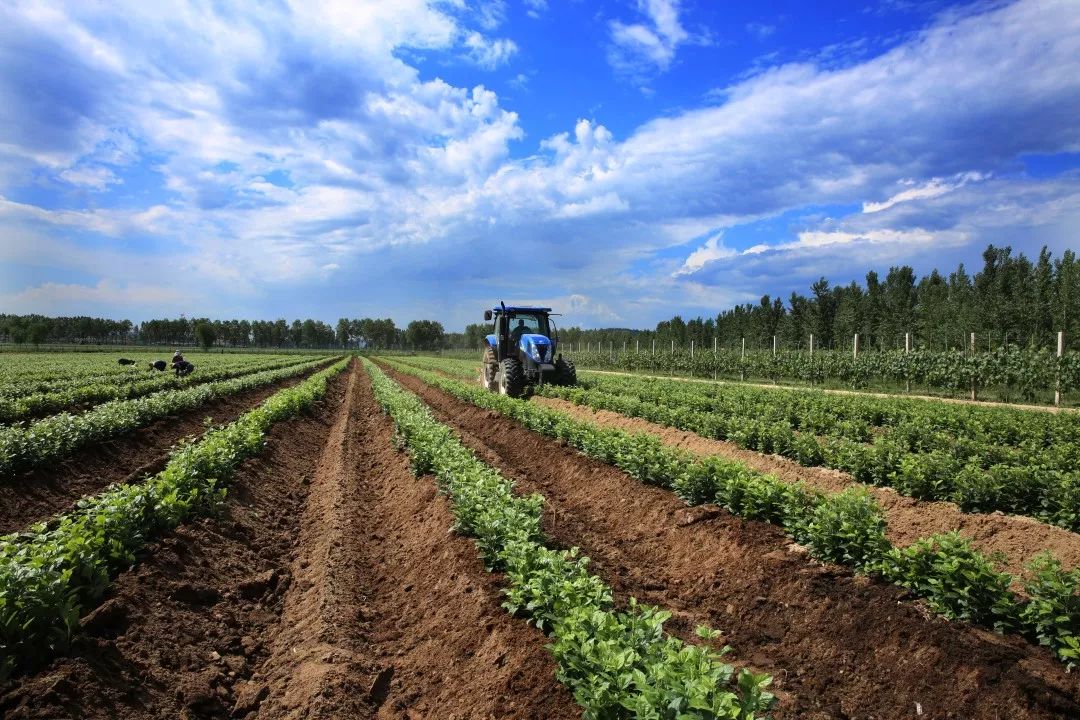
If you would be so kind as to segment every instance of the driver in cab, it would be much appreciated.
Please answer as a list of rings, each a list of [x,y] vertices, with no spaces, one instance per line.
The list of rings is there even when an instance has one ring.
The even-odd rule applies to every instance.
[[[522,336],[531,330],[525,324],[524,319],[518,319],[517,324],[513,329],[511,334],[512,346],[516,348],[518,347]]]

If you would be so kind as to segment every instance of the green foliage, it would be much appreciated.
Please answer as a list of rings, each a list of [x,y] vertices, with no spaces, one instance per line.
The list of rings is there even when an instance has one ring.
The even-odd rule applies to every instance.
[[[967,539],[955,531],[922,539],[905,548],[893,548],[879,563],[877,570],[888,579],[912,590],[925,599],[932,610],[950,619],[959,619],[990,626],[999,631],[1017,628],[1019,618],[1018,600],[1009,590],[1011,577],[995,570],[991,561],[974,550]]]
[[[813,555],[823,560],[862,569],[875,566],[891,547],[885,536],[886,525],[882,511],[868,491],[859,487],[853,487],[839,494],[823,497],[810,514],[804,527],[800,528],[797,538],[808,545]]]
[[[1020,618],[1025,627],[1029,628],[1037,641],[1052,648],[1070,668],[1080,665],[1080,568],[1065,572],[1060,562],[1048,553],[1042,553],[1033,560],[1029,567],[1032,576],[1025,584],[1025,590],[1031,600],[1021,609]]]
[[[306,372],[330,361],[322,359],[288,365],[284,367],[176,390],[167,390],[136,399],[107,402],[81,414],[62,413],[29,424],[0,427],[0,482],[19,472],[60,460],[78,448],[90,443],[105,440],[138,428],[160,418],[197,407],[215,399],[277,382]]]

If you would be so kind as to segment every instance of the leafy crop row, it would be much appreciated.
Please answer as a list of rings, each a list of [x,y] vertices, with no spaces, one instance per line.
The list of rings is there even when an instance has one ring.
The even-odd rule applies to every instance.
[[[1071,460],[1080,454],[1080,447],[1073,439],[1048,448],[1007,448],[971,438],[947,438],[931,443],[917,421],[909,420],[867,443],[862,441],[870,432],[858,424],[830,419],[829,400],[819,395],[804,396],[800,401],[810,408],[800,414],[771,413],[766,406],[731,403],[722,410],[701,410],[694,390],[670,386],[660,389],[636,388],[633,382],[618,382],[618,393],[580,387],[543,386],[538,393],[598,409],[605,409],[714,438],[730,440],[745,448],[785,456],[805,466],[824,466],[848,472],[860,482],[892,487],[901,493],[915,498],[956,502],[965,511],[983,512],[1000,511],[1031,516],[1072,530],[1080,529],[1080,474]],[[938,411],[934,406],[923,409],[928,417]],[[599,384],[608,389],[606,379]]]
[[[35,525],[27,532],[0,537],[0,680],[17,665],[31,664],[65,648],[77,627],[83,608],[102,596],[115,572],[131,565],[149,537],[178,525],[191,517],[210,512],[224,498],[225,488],[238,463],[262,450],[265,433],[274,423],[299,413],[325,394],[329,379],[344,369],[348,361],[344,359],[294,387],[282,390],[229,425],[209,430],[200,440],[183,445],[173,453],[164,471],[140,484],[112,486],[101,494],[81,500],[76,509],[49,522]]]
[[[670,488],[689,504],[713,502],[739,516],[776,523],[820,560],[848,565],[859,571],[903,586],[925,599],[930,607],[947,618],[967,620],[1003,631],[1017,631],[1036,642],[1048,646],[1067,664],[1080,663],[1080,571],[1067,572],[1049,555],[1041,556],[1031,569],[1035,577],[1023,586],[1030,599],[1019,598],[1009,590],[1013,578],[996,570],[992,561],[971,547],[969,542],[957,533],[935,535],[905,548],[893,547],[886,537],[886,524],[880,507],[869,493],[858,487],[831,496],[754,471],[745,465],[716,456],[699,459],[663,444],[657,437],[643,433],[633,435],[579,420],[551,408],[496,394],[389,360],[394,366],[461,399],[511,417],[535,432],[562,440],[587,455],[617,467],[642,482]]]
[[[849,351],[817,351],[813,356],[801,351],[756,351],[743,354],[731,350],[690,352],[685,350],[670,352],[575,351],[571,357],[579,367],[609,370],[692,373],[700,377],[713,375],[728,378],[817,382],[832,380],[862,388],[873,382],[888,384],[916,383],[941,390],[956,392],[969,390],[973,381],[977,386],[1013,388],[1024,399],[1033,399],[1038,392],[1053,391],[1060,375],[1062,391],[1080,389],[1080,354],[1068,354],[1060,359],[1046,349],[1031,350],[1010,346],[989,352],[970,354],[964,352],[919,350],[908,353],[900,351],[863,352],[856,359]]]
[[[62,413],[29,424],[0,427],[0,480],[12,477],[15,473],[61,459],[83,445],[117,436],[174,413],[195,408],[209,401],[299,375],[330,360],[321,359],[303,364],[179,390],[166,391],[131,400],[119,400],[105,403],[79,415]]]
[[[509,584],[505,606],[513,614],[526,617],[553,638],[552,650],[558,665],[558,678],[571,689],[587,720],[641,718],[680,720],[724,718],[749,719],[771,702],[772,696],[763,690],[771,679],[743,670],[735,676],[732,667],[721,662],[722,654],[704,646],[687,645],[662,631],[669,612],[632,602],[624,612],[614,609],[611,589],[587,571],[587,560],[575,551],[557,551],[544,546],[540,527],[542,496],[516,497],[510,481],[475,457],[446,426],[436,422],[422,402],[399,387],[365,359],[379,401],[393,419],[417,474],[432,473],[452,502],[457,531],[474,538],[489,568],[502,570]],[[714,639],[716,632],[699,627],[700,637]]]
[[[127,378],[114,376],[107,380],[88,382],[78,381],[65,387],[55,387],[45,391],[29,393],[16,396],[0,394],[0,423],[6,423],[32,416],[36,416],[85,403],[95,404],[111,400],[136,398],[171,388],[183,388],[306,363],[313,361],[311,357],[291,357],[256,363],[248,362],[212,368],[200,368],[197,374],[189,378],[175,378],[172,373],[156,373],[148,376],[144,371]]]

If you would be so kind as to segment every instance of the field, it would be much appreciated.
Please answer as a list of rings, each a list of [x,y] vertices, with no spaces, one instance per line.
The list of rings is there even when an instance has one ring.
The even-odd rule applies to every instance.
[[[191,357],[199,371],[186,380],[117,365],[112,355],[6,355],[0,365],[0,589],[0,715],[6,718],[314,717],[427,718],[1080,718],[1080,415],[918,400],[583,373],[578,388],[542,387],[525,400],[482,391],[475,359],[221,354]]]

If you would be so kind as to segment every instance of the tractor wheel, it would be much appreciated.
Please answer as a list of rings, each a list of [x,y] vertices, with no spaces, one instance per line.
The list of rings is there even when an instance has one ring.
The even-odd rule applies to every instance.
[[[485,349],[482,359],[482,383],[484,387],[490,391],[494,392],[499,389],[498,376],[498,364],[493,350],[489,347]]]
[[[573,386],[577,384],[577,378],[575,365],[572,361],[561,358],[556,363],[556,372],[557,384],[565,386]]]
[[[499,377],[499,393],[513,397],[519,397],[523,393],[525,386],[525,379],[523,369],[519,360],[512,358],[506,358],[501,363],[501,371]]]

